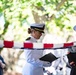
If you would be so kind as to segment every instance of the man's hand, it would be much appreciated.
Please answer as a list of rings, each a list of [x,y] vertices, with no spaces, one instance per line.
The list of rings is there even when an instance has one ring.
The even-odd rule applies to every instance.
[[[51,63],[46,61],[44,61],[43,64],[44,67],[50,67],[51,65]]]

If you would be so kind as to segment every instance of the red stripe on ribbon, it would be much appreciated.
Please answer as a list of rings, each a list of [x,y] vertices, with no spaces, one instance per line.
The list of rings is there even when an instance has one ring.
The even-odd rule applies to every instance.
[[[44,44],[44,48],[53,48],[53,44]]]
[[[4,47],[8,48],[12,48],[14,44],[13,41],[4,41]]]
[[[64,43],[64,47],[63,48],[69,47],[73,46],[73,42],[71,43]]]
[[[24,48],[33,48],[33,43],[24,43]]]

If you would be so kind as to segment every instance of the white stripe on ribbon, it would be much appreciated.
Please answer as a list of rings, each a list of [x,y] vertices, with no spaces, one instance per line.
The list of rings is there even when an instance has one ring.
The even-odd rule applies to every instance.
[[[3,41],[1,39],[0,41],[0,47],[1,49],[4,45]]]
[[[19,48],[19,49],[24,47],[23,42],[14,42],[14,44],[13,48],[17,48],[15,49]]]
[[[52,48],[60,48],[64,47],[64,44],[54,44],[54,47]]]
[[[33,48],[37,48],[40,49],[44,48],[42,43],[33,43]]]

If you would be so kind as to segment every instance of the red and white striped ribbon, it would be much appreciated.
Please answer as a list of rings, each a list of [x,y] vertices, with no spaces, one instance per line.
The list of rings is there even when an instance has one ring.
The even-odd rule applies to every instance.
[[[0,48],[9,48],[22,49],[28,48],[35,49],[33,48],[40,49],[50,49],[59,48],[57,49],[62,48],[66,48],[74,46],[76,46],[76,40],[75,42],[63,43],[59,44],[47,43],[32,43],[22,42],[8,41],[4,40],[0,40]]]

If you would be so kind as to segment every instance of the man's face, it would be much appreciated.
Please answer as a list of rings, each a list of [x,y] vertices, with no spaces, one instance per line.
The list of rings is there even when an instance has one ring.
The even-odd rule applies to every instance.
[[[34,35],[35,33],[35,37],[36,39],[40,39],[41,35],[42,37],[42,32],[35,30]]]

